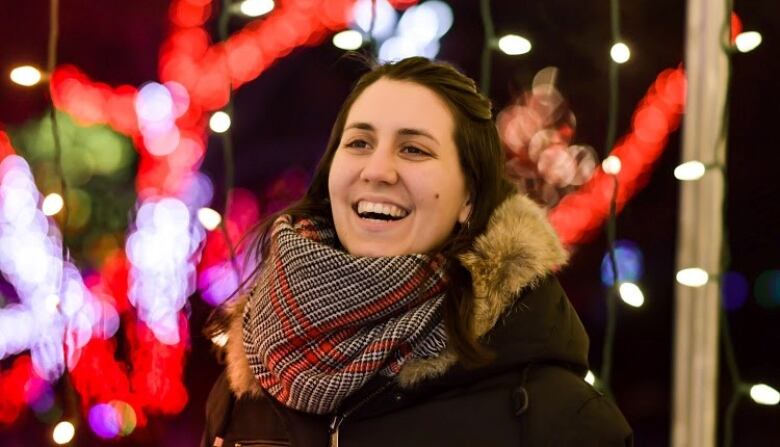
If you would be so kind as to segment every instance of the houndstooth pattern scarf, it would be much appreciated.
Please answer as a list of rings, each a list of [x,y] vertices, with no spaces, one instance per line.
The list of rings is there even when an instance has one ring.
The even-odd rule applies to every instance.
[[[252,372],[264,389],[286,406],[309,413],[325,414],[336,410],[345,397],[359,389],[377,374],[391,377],[396,375],[404,362],[412,358],[428,358],[441,352],[447,343],[442,314],[446,285],[443,256],[411,255],[373,258],[353,256],[335,247],[336,239],[335,230],[324,222],[307,219],[295,220],[283,214],[273,224],[270,249],[261,271],[259,281],[252,287],[243,316],[243,344]]]

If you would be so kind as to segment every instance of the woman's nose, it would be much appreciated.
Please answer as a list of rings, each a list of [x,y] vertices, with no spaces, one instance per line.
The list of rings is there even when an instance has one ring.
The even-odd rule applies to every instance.
[[[384,148],[376,148],[366,159],[360,177],[364,182],[373,182],[390,184],[394,184],[398,180],[398,175],[395,157],[391,150]]]

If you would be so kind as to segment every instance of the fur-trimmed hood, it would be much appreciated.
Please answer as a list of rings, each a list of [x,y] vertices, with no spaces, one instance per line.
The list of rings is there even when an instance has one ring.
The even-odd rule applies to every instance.
[[[500,317],[513,307],[523,291],[532,289],[543,280],[566,263],[567,253],[547,219],[544,210],[527,197],[518,194],[508,199],[494,211],[485,232],[475,240],[472,250],[460,256],[460,261],[471,273],[475,297],[472,331],[476,338],[490,338],[489,332],[496,327]],[[226,346],[227,376],[231,388],[237,396],[247,393],[254,395],[261,391],[249,368],[242,342],[242,315],[247,298],[242,295],[227,307],[231,320],[228,331],[228,341]],[[400,385],[406,387],[414,385],[423,380],[442,375],[456,363],[457,357],[451,350],[447,349],[434,358],[409,361],[403,367],[397,378]],[[580,323],[579,328],[585,338],[585,349],[587,349],[587,340]],[[577,351],[582,351],[581,343],[577,343]],[[585,357],[579,353],[576,358]]]

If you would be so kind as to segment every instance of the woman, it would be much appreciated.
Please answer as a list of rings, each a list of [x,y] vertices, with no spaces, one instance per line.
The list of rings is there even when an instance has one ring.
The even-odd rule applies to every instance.
[[[339,112],[325,153],[304,198],[268,221],[260,231],[258,247],[263,260],[245,293],[226,307],[227,322],[217,330],[227,334],[226,369],[209,396],[203,445],[379,446],[446,446],[631,445],[631,430],[614,404],[586,383],[588,337],[553,273],[566,262],[566,253],[546,219],[543,210],[516,191],[503,175],[504,160],[488,100],[477,92],[474,82],[447,64],[414,57],[378,67],[361,78]]]

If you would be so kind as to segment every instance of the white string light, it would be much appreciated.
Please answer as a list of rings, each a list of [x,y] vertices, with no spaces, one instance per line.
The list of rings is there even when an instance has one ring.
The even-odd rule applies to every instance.
[[[641,307],[644,302],[644,296],[640,288],[635,284],[631,282],[622,282],[619,287],[619,294],[622,300],[627,304],[633,307]]]
[[[245,0],[240,3],[239,9],[241,13],[249,17],[258,17],[270,13],[274,9],[275,5],[274,0]]]
[[[628,61],[631,56],[631,52],[629,48],[626,44],[622,42],[618,42],[613,45],[610,50],[610,55],[612,59],[615,63],[622,64]]]
[[[230,116],[226,113],[222,111],[218,111],[211,115],[209,122],[209,126],[212,131],[216,133],[224,133],[230,128],[231,124],[231,120]]]
[[[338,48],[349,51],[359,49],[363,44],[363,37],[361,33],[355,30],[344,30],[334,35],[333,40],[333,44]]]
[[[749,31],[747,32],[743,32],[736,36],[735,41],[735,45],[738,51],[745,53],[751,51],[759,46],[762,42],[762,36],[759,32],[753,31]]]
[[[16,84],[24,86],[33,86],[37,84],[41,81],[42,77],[41,71],[32,66],[26,65],[12,69],[10,73],[10,79]]]
[[[706,166],[699,161],[690,161],[681,164],[675,168],[674,173],[675,178],[682,181],[692,181],[697,180],[703,177],[706,171]]]
[[[617,156],[611,155],[604,159],[602,163],[602,168],[605,173],[612,175],[617,175],[621,171],[622,167],[622,162]]]
[[[596,378],[593,372],[589,370],[588,370],[586,375],[584,379],[585,381],[586,382],[592,386],[595,384],[596,380]]]
[[[691,287],[700,287],[708,283],[709,277],[708,273],[704,270],[695,266],[694,268],[688,268],[678,271],[676,275],[676,279],[678,283]]]
[[[204,207],[199,209],[197,213],[197,217],[199,221],[207,230],[211,231],[217,228],[221,222],[222,218],[220,214],[216,211],[208,207]]]
[[[527,39],[521,36],[513,34],[506,34],[498,40],[498,48],[504,53],[508,55],[521,55],[530,52],[532,48],[531,42]]]
[[[43,213],[47,216],[51,216],[55,215],[61,211],[64,205],[64,201],[61,195],[57,193],[50,193],[43,200],[41,208]]]
[[[65,421],[60,421],[55,427],[52,434],[52,437],[55,443],[61,445],[67,444],[73,440],[75,433],[75,428],[71,422]]]
[[[756,384],[751,387],[749,392],[751,397],[756,403],[764,405],[777,405],[780,401],[780,393],[772,387],[761,383],[760,384]]]

